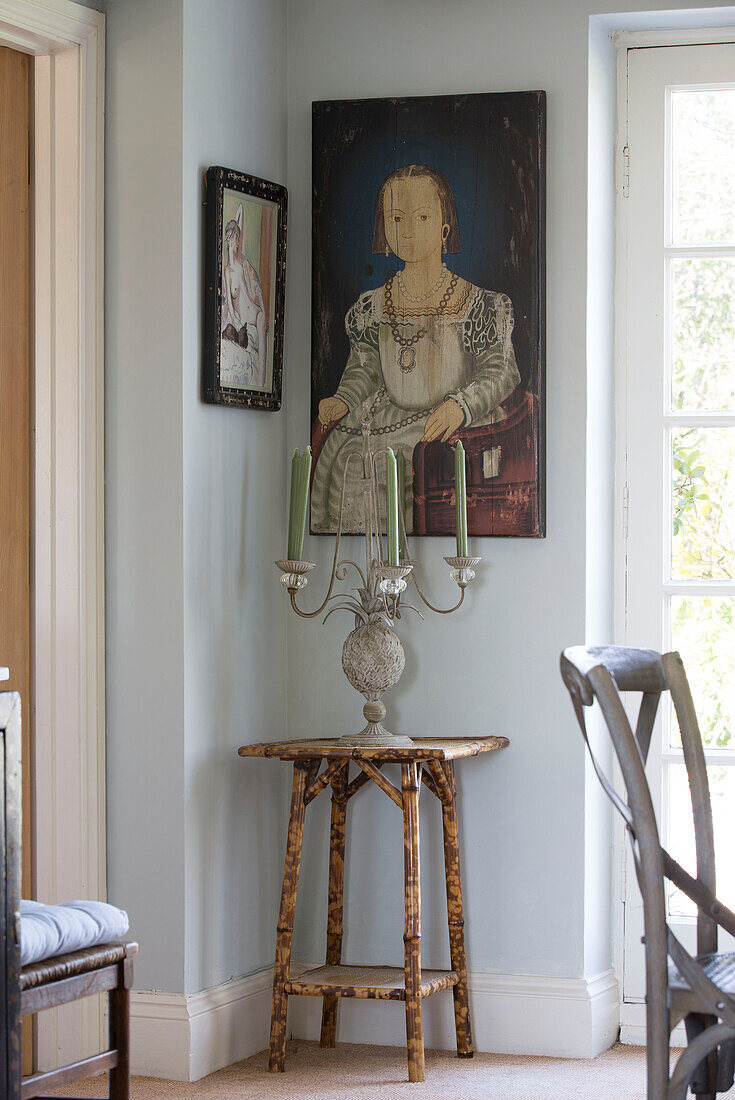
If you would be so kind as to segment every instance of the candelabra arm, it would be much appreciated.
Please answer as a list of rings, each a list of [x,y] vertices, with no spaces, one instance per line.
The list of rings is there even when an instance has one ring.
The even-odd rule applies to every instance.
[[[335,546],[328,589],[322,604],[316,609],[308,612],[299,608],[296,603],[297,589],[288,589],[292,608],[299,617],[310,618],[316,617],[323,612],[331,597],[336,580],[340,578],[340,566],[347,564],[356,564],[351,562],[340,563],[339,556],[342,532],[342,527],[347,475],[351,458],[355,455],[361,457],[356,451],[349,454],[346,460],[341,493],[338,529],[336,535]],[[355,567],[362,573],[359,566]]]
[[[296,601],[297,589],[288,588],[291,605],[296,614],[305,618],[311,618],[319,616],[323,611],[330,599],[337,577],[337,563],[339,551],[341,530],[339,531],[336,538],[334,555],[332,564],[330,581],[325,598],[319,607],[312,611],[305,611],[298,607]]]
[[[465,595],[465,588],[461,587],[460,596],[457,602],[454,606],[444,609],[439,608],[433,605],[424,595],[420,586],[414,569],[412,574],[412,578],[420,598],[427,608],[436,613],[441,614],[449,614],[455,611],[461,607],[463,603]]]
[[[367,587],[367,579],[364,571],[354,560],[348,559],[343,559],[337,563],[337,578],[341,580],[345,579],[347,575],[346,568],[348,566],[352,566],[358,573],[362,582],[363,587]]]

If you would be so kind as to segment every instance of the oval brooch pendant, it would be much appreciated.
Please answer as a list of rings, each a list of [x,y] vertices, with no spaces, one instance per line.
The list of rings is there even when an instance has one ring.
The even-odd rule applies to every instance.
[[[402,348],[399,355],[399,364],[400,368],[403,373],[409,373],[414,370],[416,363],[416,352],[415,348],[411,346]]]

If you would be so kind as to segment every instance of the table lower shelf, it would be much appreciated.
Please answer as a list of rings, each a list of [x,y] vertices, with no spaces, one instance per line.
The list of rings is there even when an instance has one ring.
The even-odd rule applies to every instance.
[[[326,965],[306,972],[287,981],[284,988],[287,994],[297,996],[332,996],[369,999],[405,1001],[405,972],[401,967]],[[455,986],[459,981],[459,972],[451,970],[422,970],[420,993],[422,998]]]

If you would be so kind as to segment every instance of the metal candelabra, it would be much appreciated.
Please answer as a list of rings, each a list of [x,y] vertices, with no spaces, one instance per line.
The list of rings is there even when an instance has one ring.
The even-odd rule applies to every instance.
[[[382,724],[387,710],[380,696],[399,681],[405,666],[405,654],[400,640],[393,628],[402,608],[419,609],[403,602],[403,594],[411,580],[423,605],[437,614],[450,614],[463,605],[466,588],[475,575],[474,568],[481,559],[477,557],[451,556],[443,558],[451,568],[450,578],[459,586],[460,595],[453,607],[437,608],[425,596],[416,577],[415,563],[409,556],[402,500],[399,509],[399,520],[406,556],[398,565],[389,565],[384,558],[377,461],[388,449],[373,451],[371,444],[371,419],[367,408],[362,420],[362,448],[351,451],[347,456],[342,482],[339,519],[329,585],[323,603],[313,611],[304,611],[297,604],[297,593],[308,584],[307,575],[316,565],[308,561],[278,560],[276,564],[282,572],[281,582],[288,591],[292,608],[302,618],[318,617],[331,602],[324,621],[336,610],[345,610],[355,615],[355,626],[345,641],[342,653],[342,668],[352,686],[367,699],[362,711],[368,724],[360,733],[344,735],[341,742],[356,746],[403,746],[413,744],[410,738],[389,732]],[[365,568],[353,560],[340,557],[346,485],[349,469],[356,462],[360,462],[364,509]],[[359,577],[361,583],[350,590],[355,595],[342,591],[334,593],[335,584],[345,580],[351,567]]]

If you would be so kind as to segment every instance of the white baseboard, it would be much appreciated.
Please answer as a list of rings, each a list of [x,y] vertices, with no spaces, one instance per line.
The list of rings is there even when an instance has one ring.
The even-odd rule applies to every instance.
[[[621,1018],[620,1041],[623,1045],[646,1046],[646,1007],[644,1003],[625,1002],[621,1007]],[[682,1048],[687,1046],[686,1034],[684,1024],[680,1023],[673,1031],[671,1035],[671,1046],[675,1048]]]
[[[646,1043],[646,1027],[644,1023],[643,1025],[621,1025],[620,1032],[620,1043],[624,1045],[628,1045],[640,1047],[645,1047]],[[680,1025],[672,1031],[670,1046],[673,1048],[684,1048],[687,1044],[686,1033],[683,1025]]]
[[[190,995],[148,991],[132,991],[131,996],[131,1061],[133,1074],[179,1081],[196,1081],[223,1067],[244,1059],[266,1048],[268,1044],[273,971],[269,970]]]
[[[194,995],[133,991],[131,998],[132,1073],[190,1082],[267,1048],[270,1018],[272,971],[265,971]],[[475,974],[469,976],[474,1045],[477,1051],[583,1058],[592,1058],[616,1042],[619,1025],[618,985],[611,970],[592,979],[569,979],[517,975]],[[405,1042],[405,1012],[402,1002],[342,1000],[337,1034],[339,1042],[402,1046]],[[454,1049],[455,1038],[451,995],[441,994],[424,1001],[424,1038],[428,1049]],[[288,1032],[294,1038],[319,1039],[322,998],[301,997],[289,999]]]

